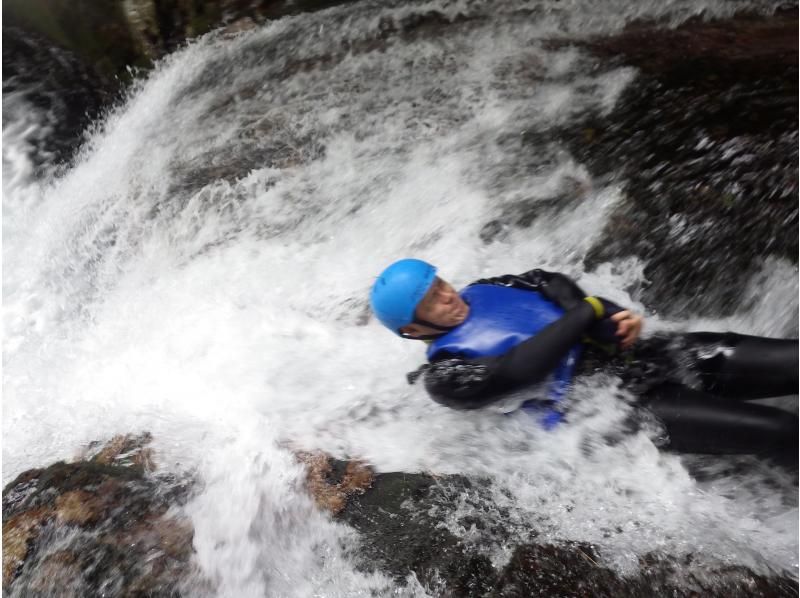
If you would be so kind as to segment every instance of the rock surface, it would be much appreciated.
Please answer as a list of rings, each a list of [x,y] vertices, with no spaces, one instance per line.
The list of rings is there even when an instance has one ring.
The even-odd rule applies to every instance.
[[[356,461],[342,462],[333,460],[321,453],[297,452],[296,457],[308,468],[307,486],[318,507],[329,512],[334,515],[338,515],[345,507],[349,498],[354,495],[363,493],[371,486],[374,480],[374,472],[363,463]]]
[[[219,27],[228,26],[231,33],[274,19],[305,12],[311,12],[344,3],[348,0],[205,0],[201,2],[185,0],[104,0],[100,2],[81,2],[77,7],[73,0],[9,0],[3,3],[4,37],[6,32],[5,25],[21,29],[75,55],[100,78],[112,84],[115,77],[129,81],[128,67],[148,68],[158,59],[174,51],[189,40]]]
[[[337,503],[333,515],[357,529],[360,535],[359,558],[364,570],[379,570],[393,576],[401,584],[412,574],[435,596],[474,598],[515,598],[565,596],[593,598],[639,598],[655,596],[727,598],[797,596],[797,581],[787,576],[761,576],[743,567],[729,566],[705,570],[702,577],[686,573],[687,562],[679,562],[668,555],[651,554],[642,559],[638,573],[624,578],[605,565],[593,546],[570,542],[556,544],[535,542],[537,533],[529,523],[514,521],[502,506],[490,513],[478,507],[489,503],[489,481],[456,476],[435,477],[427,474],[385,473],[374,475],[370,487],[351,494],[343,508]],[[345,471],[350,464],[317,455],[317,468]],[[489,555],[499,549],[512,553],[510,559],[500,568],[493,564]],[[468,541],[449,530],[454,521],[459,529],[470,530]],[[529,539],[519,544],[510,538],[512,530],[517,538],[527,535]],[[316,493],[326,496],[317,479]],[[334,493],[338,483],[330,482]],[[327,458],[327,467],[318,463]]]
[[[106,107],[113,103],[119,91],[117,83],[106,81],[71,51],[59,47],[36,33],[3,23],[3,116],[5,122],[25,121],[24,116],[14,114],[15,110],[27,112],[32,108],[46,116],[38,131],[29,131],[26,136],[33,149],[31,157],[38,168],[44,164],[59,165],[68,162],[83,141],[84,132]]]
[[[3,588],[8,596],[120,596],[141,595],[164,596],[175,595],[194,570],[191,564],[193,530],[191,524],[174,509],[186,501],[192,482],[171,477],[147,475],[154,467],[152,451],[146,446],[151,437],[145,436],[117,436],[107,444],[91,447],[81,460],[71,463],[60,462],[45,468],[26,471],[6,486],[3,492]]]
[[[564,148],[589,170],[593,186],[622,185],[624,199],[609,218],[600,239],[583,259],[587,272],[606,262],[632,256],[642,259],[647,287],[627,289],[636,299],[667,315],[691,313],[711,317],[727,316],[740,305],[742,289],[770,255],[797,263],[798,245],[798,62],[797,41],[798,15],[796,5],[788,5],[769,17],[739,14],[723,20],[693,19],[673,29],[663,23],[635,22],[613,37],[549,41],[550,48],[578,47],[588,65],[600,72],[627,67],[634,80],[625,87],[610,112],[595,111],[569,123],[534,132],[520,130],[520,155],[532,154],[545,148]],[[502,216],[484,226],[480,237],[489,244],[510,228],[527,228],[539,218],[570,209],[585,199],[586,189],[577,180],[552,198],[508,204]]]
[[[686,571],[688,562],[652,553],[641,560],[640,572],[625,578],[605,566],[593,546],[573,542],[541,543],[531,522],[515,520],[501,504],[488,511],[490,482],[459,476],[375,472],[359,461],[338,461],[320,453],[299,452],[296,458],[307,466],[308,489],[319,506],[360,533],[355,556],[362,570],[384,572],[403,585],[411,574],[434,596],[498,598],[567,596],[586,597],[771,597],[797,595],[797,581],[785,576],[764,577],[739,566],[704,570],[702,578]],[[24,472],[3,491],[3,587],[8,596],[188,596],[203,582],[202,573],[192,564],[192,525],[174,509],[186,500],[192,481],[145,474],[154,469],[153,454],[146,446],[150,436],[118,436],[106,444],[93,446],[79,461]],[[498,567],[490,557],[499,551],[511,557]],[[458,535],[454,529],[469,531]]]
[[[758,270],[767,255],[798,261],[798,97],[797,6],[767,18],[742,15],[725,21],[709,22],[694,20],[674,30],[650,24],[634,24],[618,36],[588,41],[584,47],[604,61],[637,68],[637,80],[626,88],[610,115],[595,115],[564,136],[571,150],[599,181],[624,181],[626,199],[608,221],[602,239],[586,259],[587,268],[631,254],[646,261],[644,276],[651,282],[640,298],[652,308],[672,314],[691,312],[715,316],[728,315],[740,304],[742,287]]]
[[[797,259],[797,11],[781,9],[770,19],[741,16],[722,22],[694,21],[671,31],[658,24],[638,23],[613,38],[585,40],[582,47],[600,68],[610,63],[637,68],[637,82],[627,88],[611,113],[592,115],[577,126],[547,132],[548,139],[526,135],[523,142],[533,147],[559,138],[600,183],[625,181],[626,198],[585,263],[590,268],[612,257],[635,255],[647,261],[646,275],[652,282],[641,297],[647,304],[664,309],[723,314],[735,304],[741,285],[765,254]],[[678,579],[686,566],[660,554],[645,558],[637,575],[624,578],[609,569],[591,545],[539,543],[534,529],[521,528],[500,509],[491,514],[468,508],[469,516],[455,513],[458,501],[486,504],[488,481],[399,473],[372,474],[362,464],[333,461],[321,455],[302,455],[309,468],[309,487],[319,506],[360,532],[360,566],[386,572],[402,582],[412,573],[437,596],[797,596],[797,582],[785,576],[764,577],[737,566],[710,571],[704,579]],[[177,595],[192,570],[192,529],[170,509],[186,500],[190,482],[153,475],[153,456],[146,447],[148,438],[126,436],[89,450],[82,460],[24,472],[3,491],[3,587],[11,596],[57,595]],[[187,4],[158,5],[131,1],[124,4],[138,22],[132,35],[117,29],[119,46],[139,44],[148,61],[202,30],[200,13]],[[66,146],[72,148],[90,110],[98,111],[109,94],[82,105],[99,88],[98,74],[79,62],[88,54],[46,49],[29,31],[9,36],[4,26],[4,67],[9,43],[16,44],[14,53],[39,57],[31,73],[49,72],[45,64],[62,64],[65,77],[52,79],[55,90],[74,73],[82,73],[70,110],[78,124],[69,124]],[[504,226],[526,227],[543,212],[560,209],[583,190],[577,186],[551,202],[514,206],[505,219],[482,231],[489,243]],[[444,26],[434,15],[421,22],[387,24],[386,35],[414,35]],[[230,12],[220,17],[234,32],[255,25],[268,16]],[[449,519],[476,533],[467,542],[443,523]],[[489,557],[501,549],[512,557],[498,568]],[[287,69],[311,68],[317,64],[291,63]],[[367,40],[365,51],[380,45],[382,40]],[[41,102],[63,101],[42,92]],[[301,5],[282,3],[293,11]],[[345,54],[354,48],[331,49]]]

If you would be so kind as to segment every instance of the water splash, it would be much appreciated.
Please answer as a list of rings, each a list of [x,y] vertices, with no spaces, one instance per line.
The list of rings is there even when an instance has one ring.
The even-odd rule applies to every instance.
[[[351,535],[314,512],[299,487],[300,471],[280,442],[368,459],[381,470],[456,472],[492,476],[517,520],[531,521],[548,538],[594,541],[608,561],[624,569],[653,548],[677,554],[699,552],[719,560],[780,569],[796,567],[797,532],[784,521],[796,514],[796,486],[775,490],[760,473],[747,476],[748,492],[733,492],[742,475],[717,472],[709,485],[690,477],[684,459],[659,453],[653,442],[656,429],[619,438],[619,428],[630,408],[609,379],[578,388],[579,409],[572,425],[547,436],[519,417],[447,411],[404,380],[422,358],[419,347],[392,339],[367,315],[366,296],[374,274],[395,257],[413,255],[439,263],[443,276],[458,285],[486,276],[546,266],[573,275],[586,287],[639,309],[626,290],[644,282],[641,263],[619,259],[586,274],[581,265],[621,192],[618,186],[601,186],[555,141],[522,155],[519,135],[567,122],[588,110],[608,111],[636,74],[626,68],[599,69],[576,49],[548,49],[543,39],[614,32],[636,17],[664,18],[674,25],[695,14],[728,15],[743,3],[617,2],[589,10],[581,3],[433,3],[387,6],[368,3],[285,19],[231,39],[212,34],[163,61],[96,130],[70,170],[37,180],[25,163],[24,121],[15,119],[4,132],[4,476],[69,455],[81,444],[119,432],[150,430],[166,467],[197,469],[206,489],[189,508],[197,530],[198,560],[224,595],[390,592],[388,580],[355,572],[346,554]],[[754,303],[746,298],[731,324],[748,333],[796,331],[796,299],[781,281],[797,271],[765,263],[766,283],[777,290]],[[550,206],[526,226],[483,238],[520,204]],[[793,323],[779,328],[762,315],[778,305]],[[656,327],[699,326],[699,322],[658,322]]]

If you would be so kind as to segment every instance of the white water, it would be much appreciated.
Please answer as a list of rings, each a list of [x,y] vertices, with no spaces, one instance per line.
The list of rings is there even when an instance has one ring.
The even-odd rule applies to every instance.
[[[741,5],[727,2],[618,2],[597,6],[557,2],[524,19],[510,14],[514,6],[428,3],[448,15],[489,13],[494,16],[407,42],[391,36],[384,51],[364,51],[357,45],[376,38],[380,20],[420,12],[421,8],[353,6],[287,19],[231,40],[208,37],[164,61],[96,131],[74,166],[58,177],[34,178],[25,141],[48,125],[17,98],[4,109],[3,183],[4,405],[3,483],[25,469],[69,457],[87,442],[125,432],[152,431],[162,468],[198,471],[206,490],[187,507],[195,523],[197,559],[221,596],[341,596],[398,591],[386,578],[356,572],[346,556],[352,533],[313,510],[286,444],[366,459],[381,471],[427,471],[493,475],[516,521],[528,522],[546,538],[597,543],[607,564],[629,571],[642,553],[657,550],[756,567],[797,570],[796,490],[775,472],[757,468],[745,478],[721,475],[703,486],[691,479],[681,458],[660,453],[644,432],[611,447],[602,438],[619,424],[628,406],[614,396],[614,380],[600,378],[577,389],[579,418],[571,425],[546,435],[520,417],[448,411],[405,383],[405,375],[422,361],[422,347],[395,339],[367,316],[366,296],[375,274],[397,257],[412,255],[438,263],[443,276],[458,285],[485,276],[543,267],[570,273],[592,291],[644,311],[620,289],[641,279],[642,265],[628,259],[583,273],[581,263],[623,190],[595,186],[583,167],[558,148],[522,146],[518,134],[567,122],[590,109],[608,110],[636,74],[629,69],[593,70],[585,55],[574,49],[545,50],[541,40],[615,31],[637,16],[666,16],[677,22],[702,10],[724,15]],[[770,264],[730,321],[653,322],[653,327],[715,328],[774,335],[796,332],[797,270],[788,264]],[[506,205],[522,199],[548,198],[572,187],[584,194],[578,206],[485,246],[478,233]],[[313,58],[344,53],[324,66]],[[506,552],[491,555],[501,565]],[[407,593],[425,593],[412,583]]]

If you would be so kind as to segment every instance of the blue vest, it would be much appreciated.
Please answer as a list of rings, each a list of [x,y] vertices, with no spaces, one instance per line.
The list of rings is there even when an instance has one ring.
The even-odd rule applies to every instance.
[[[430,362],[443,352],[470,358],[488,357],[502,355],[518,344],[532,337],[549,324],[560,318],[565,311],[536,292],[489,284],[476,284],[468,287],[459,294],[469,305],[470,309],[467,319],[457,327],[431,342],[427,350],[427,356]],[[556,404],[562,400],[568,389],[580,352],[580,344],[571,349],[554,371],[552,377],[548,382],[548,399]],[[545,428],[550,429],[562,420],[562,413],[553,406],[543,407],[540,401],[530,400],[522,404],[522,409],[537,414]]]

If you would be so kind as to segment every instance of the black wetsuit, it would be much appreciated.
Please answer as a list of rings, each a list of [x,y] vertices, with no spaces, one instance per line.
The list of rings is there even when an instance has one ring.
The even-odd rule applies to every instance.
[[[617,373],[644,405],[658,417],[666,429],[669,448],[684,452],[713,453],[747,453],[796,452],[798,439],[798,417],[780,408],[745,401],[751,399],[798,394],[798,340],[772,339],[728,333],[705,332],[659,335],[638,341],[633,350],[616,352],[616,325],[609,317],[623,308],[603,299],[604,319],[597,320],[593,306],[583,299],[587,296],[572,280],[562,274],[534,270],[520,275],[509,275],[476,281],[472,284],[494,284],[539,292],[565,310],[562,318],[500,356],[468,359],[461,355],[441,354],[408,377],[413,382],[422,374],[427,391],[435,401],[457,409],[475,409],[494,403],[512,391],[542,381],[577,342],[590,341],[578,373],[602,370]]]

